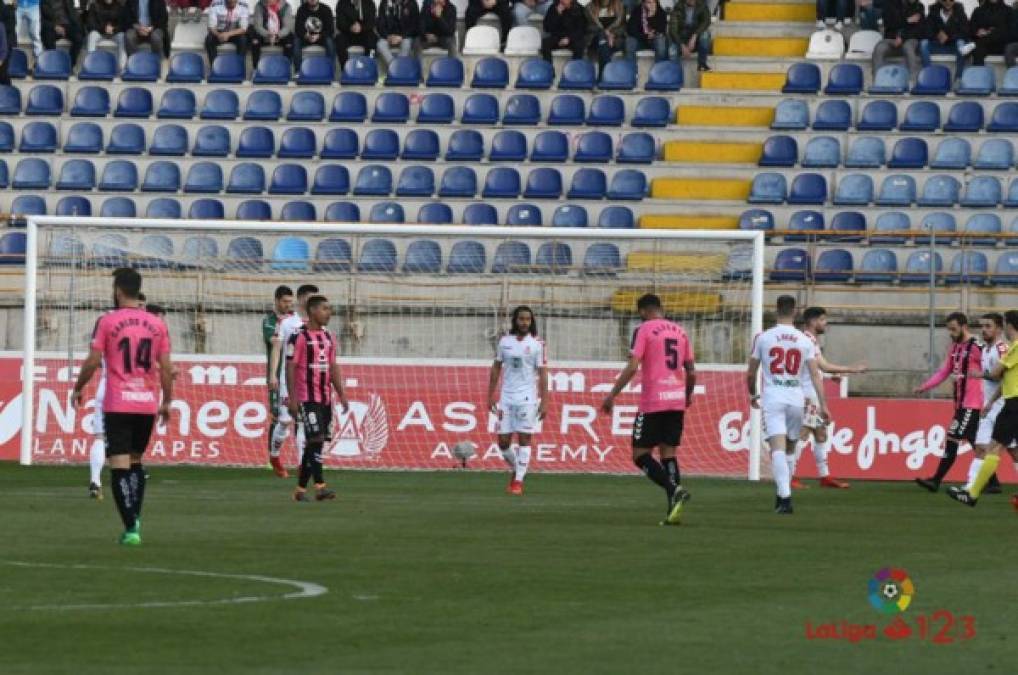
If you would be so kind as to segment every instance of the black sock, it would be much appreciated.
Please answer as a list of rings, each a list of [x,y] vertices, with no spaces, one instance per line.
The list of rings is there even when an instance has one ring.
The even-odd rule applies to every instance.
[[[1000,487],[1000,482],[995,472],[991,476],[987,484],[987,487]]]
[[[959,444],[956,440],[948,439],[945,445],[945,454],[940,460],[937,470],[931,480],[937,484],[941,483],[955,462],[957,457]]]
[[[145,473],[142,463],[131,463],[130,476],[130,484],[134,495],[135,511],[135,517],[140,518],[144,500],[146,483]]]
[[[310,467],[315,483],[320,484],[324,483],[322,457],[323,443],[308,443],[305,449],[305,453],[310,457]]]
[[[670,495],[674,492],[675,486],[669,477],[663,466],[653,457],[649,453],[640,456],[635,460],[635,464],[641,469],[648,478],[660,486]]]
[[[676,458],[672,457],[663,459],[661,463],[666,471],[672,483],[674,483],[677,487],[681,482],[681,478],[678,463]]]
[[[125,530],[131,530],[135,524],[135,507],[131,482],[131,470],[112,468],[111,473],[112,489],[118,512],[124,524]]]
[[[306,488],[312,476],[312,466],[311,468],[312,454],[308,445],[304,449],[301,461],[298,483],[299,487]]]
[[[268,451],[270,462],[273,457],[273,441],[274,431],[278,422],[271,422],[268,431]]]

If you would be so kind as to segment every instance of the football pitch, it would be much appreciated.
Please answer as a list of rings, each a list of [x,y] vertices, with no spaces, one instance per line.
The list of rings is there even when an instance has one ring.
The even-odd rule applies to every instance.
[[[0,466],[0,673],[522,673],[879,673],[1008,672],[1018,661],[1018,563],[1015,556],[1017,516],[1005,495],[987,495],[974,510],[906,484],[860,483],[845,491],[810,489],[795,493],[795,516],[774,515],[772,484],[692,478],[684,482],[693,494],[680,527],[660,527],[664,495],[642,477],[531,475],[524,498],[506,495],[504,475],[460,470],[443,473],[331,472],[328,478],[341,495],[335,502],[299,504],[288,501],[293,482],[276,479],[268,471],[152,467],[143,517],[143,547],[123,548],[114,543],[121,529],[110,494],[101,504],[86,498],[87,468]],[[882,614],[869,602],[868,582],[884,567],[903,569],[915,585],[910,605],[900,615]]]

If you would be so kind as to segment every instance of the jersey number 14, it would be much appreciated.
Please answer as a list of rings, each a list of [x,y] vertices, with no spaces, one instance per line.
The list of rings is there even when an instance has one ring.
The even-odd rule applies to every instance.
[[[131,343],[129,337],[124,337],[117,344],[117,348],[121,351],[123,360],[123,369],[125,373],[131,373],[133,368],[135,367],[144,372],[150,371],[152,364],[151,358],[152,354],[152,340],[149,338],[143,338],[139,340],[132,364]]]

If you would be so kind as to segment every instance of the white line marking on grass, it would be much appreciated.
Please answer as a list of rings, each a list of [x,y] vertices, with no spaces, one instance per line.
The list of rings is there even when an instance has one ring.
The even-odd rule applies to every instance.
[[[87,610],[186,607],[240,604],[284,600],[304,599],[320,596],[329,592],[327,587],[316,583],[257,575],[236,574],[149,567],[121,567],[75,564],[40,563],[20,561],[0,560],[0,564],[29,568],[43,568],[89,570],[106,570],[216,578],[233,579],[293,587],[297,590],[280,595],[249,596],[204,600],[159,601],[119,604],[94,603],[80,604],[51,604],[7,608],[15,610]]]

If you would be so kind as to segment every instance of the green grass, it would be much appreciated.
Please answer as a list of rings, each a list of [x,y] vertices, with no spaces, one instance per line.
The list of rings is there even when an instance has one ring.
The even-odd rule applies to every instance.
[[[808,489],[797,494],[794,517],[774,516],[770,484],[694,479],[686,483],[694,495],[681,528],[658,527],[665,501],[659,490],[641,477],[532,475],[524,499],[504,495],[504,476],[473,472],[332,474],[341,499],[332,503],[296,504],[288,501],[291,484],[262,471],[154,467],[146,501],[142,548],[124,549],[114,543],[120,529],[111,497],[99,504],[86,499],[86,469],[0,465],[0,636],[0,673],[292,673],[296,672],[579,673],[877,673],[1008,672],[1018,659],[1015,540],[1018,518],[1004,496],[988,496],[973,510],[905,484],[857,484],[847,491]],[[887,564],[908,570],[917,587],[913,605],[901,616],[909,621],[941,609],[975,616],[977,635],[971,640],[942,646],[923,641],[823,642],[806,640],[805,622],[890,623],[867,604],[867,580]],[[59,609],[61,605],[194,601],[288,593],[288,589],[263,582],[126,570],[129,566],[268,576],[319,583],[330,590],[322,597],[254,603],[138,608]],[[97,566],[102,569],[13,566],[9,561]]]

